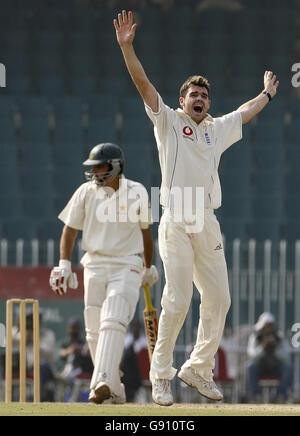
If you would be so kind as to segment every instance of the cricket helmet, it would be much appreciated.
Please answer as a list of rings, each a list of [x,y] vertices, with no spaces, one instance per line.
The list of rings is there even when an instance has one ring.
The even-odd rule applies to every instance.
[[[89,181],[94,181],[98,185],[103,186],[111,180],[117,175],[122,174],[125,160],[124,155],[122,149],[118,145],[111,143],[102,143],[97,145],[90,151],[89,158],[83,162],[83,166],[89,166],[93,168],[94,166],[108,164],[109,166],[109,170],[103,172],[99,171],[97,175],[90,170],[85,172],[86,179]]]

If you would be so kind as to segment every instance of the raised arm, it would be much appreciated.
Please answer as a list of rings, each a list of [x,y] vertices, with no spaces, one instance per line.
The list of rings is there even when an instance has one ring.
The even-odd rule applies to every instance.
[[[149,80],[142,66],[135,53],[133,46],[133,42],[137,25],[133,23],[133,16],[131,11],[127,12],[123,10],[122,13],[118,13],[118,20],[114,19],[113,23],[116,31],[117,40],[120,46],[126,65],[131,77],[141,96],[144,101],[154,112],[158,112],[158,95],[156,89]]]
[[[279,80],[276,80],[276,76],[270,71],[266,71],[264,75],[264,93],[260,94],[255,98],[247,102],[241,106],[237,110],[242,114],[242,123],[245,124],[252,120],[256,115],[264,109],[264,107],[268,104],[269,100],[268,93],[272,99],[276,95],[279,84]]]

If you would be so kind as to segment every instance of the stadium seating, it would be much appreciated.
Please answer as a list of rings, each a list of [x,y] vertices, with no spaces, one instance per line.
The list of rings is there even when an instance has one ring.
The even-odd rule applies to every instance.
[[[92,146],[100,142],[111,141],[123,145],[126,158],[126,176],[142,181],[148,188],[159,185],[161,178],[152,125],[145,113],[143,105],[125,67],[112,24],[115,9],[81,7],[53,0],[50,7],[32,0],[26,3],[14,2],[4,5],[0,18],[2,33],[0,44],[2,58],[7,70],[7,87],[1,89],[0,108],[0,169],[0,195],[7,205],[6,209],[0,212],[0,221],[19,216],[37,218],[41,225],[59,211],[75,188],[84,181],[82,163]],[[273,69],[280,78],[280,90],[276,98],[254,121],[243,127],[243,139],[224,153],[220,163],[220,176],[222,185],[223,205],[219,212],[224,233],[230,241],[236,236],[246,238],[253,235],[260,239],[267,235],[278,241],[282,227],[288,238],[292,238],[292,227],[297,235],[296,221],[300,215],[298,196],[300,154],[298,145],[300,105],[297,95],[291,88],[291,66],[295,57],[293,49],[297,29],[292,8],[283,7],[279,0],[264,2],[244,0],[241,10],[231,11],[212,9],[195,11],[183,1],[166,12],[150,6],[146,9],[138,8],[135,15],[138,25],[135,47],[148,75],[168,105],[177,109],[180,85],[191,74],[204,74],[211,83],[211,114],[217,116],[233,111],[262,90],[264,69]],[[40,192],[50,200],[48,205],[40,203],[35,196]],[[12,201],[8,200],[7,180]]]

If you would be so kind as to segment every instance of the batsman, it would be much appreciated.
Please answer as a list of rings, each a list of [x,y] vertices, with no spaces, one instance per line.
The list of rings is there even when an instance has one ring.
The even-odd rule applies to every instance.
[[[51,271],[50,285],[55,294],[62,295],[66,293],[68,287],[75,289],[78,285],[77,278],[71,267],[71,257],[78,231],[82,231],[82,247],[85,253],[81,261],[84,268],[84,315],[86,336],[94,366],[94,370],[90,386],[89,400],[97,404],[107,401],[117,404],[122,404],[126,402],[125,388],[120,379],[119,367],[124,347],[124,342],[127,328],[134,315],[142,286],[152,286],[158,279],[157,268],[152,264],[153,244],[151,229],[151,212],[147,191],[143,185],[128,179],[123,175],[124,163],[124,155],[122,149],[117,145],[109,143],[95,145],[91,151],[89,157],[83,164],[88,169],[85,173],[87,181],[78,188],[59,216],[65,225],[62,232],[60,244],[60,264]]]

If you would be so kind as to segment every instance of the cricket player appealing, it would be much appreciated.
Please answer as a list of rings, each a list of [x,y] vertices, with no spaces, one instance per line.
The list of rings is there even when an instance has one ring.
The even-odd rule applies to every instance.
[[[123,174],[124,160],[123,153],[119,146],[109,143],[97,144],[91,151],[88,159],[82,164],[89,168],[85,174],[88,181],[79,187],[59,216],[64,223],[60,244],[60,264],[51,271],[50,285],[54,292],[60,295],[67,292],[67,287],[74,288],[78,286],[76,274],[71,271],[71,255],[78,232],[82,230],[82,246],[85,253],[81,261],[84,268],[84,315],[86,336],[94,366],[94,370],[90,386],[90,401],[99,404],[106,400],[119,404],[126,402],[124,386],[120,381],[119,366],[123,352],[126,330],[134,315],[140,292],[140,287],[146,283],[151,286],[159,279],[156,267],[152,266],[153,246],[151,227],[151,213],[147,191],[142,184],[126,179]]]
[[[213,381],[214,357],[218,349],[223,332],[226,316],[230,306],[230,297],[226,263],[223,250],[220,227],[213,210],[221,207],[221,191],[218,173],[218,167],[222,153],[230,146],[242,138],[242,125],[248,122],[263,109],[276,93],[279,83],[271,71],[266,71],[264,77],[264,91],[252,100],[244,104],[235,111],[221,117],[214,118],[207,113],[210,107],[210,85],[203,76],[191,76],[181,87],[179,101],[181,108],[174,110],[165,105],[161,97],[149,80],[133,48],[136,26],[133,22],[132,12],[122,11],[114,21],[116,36],[129,72],[145,104],[146,113],[154,124],[154,132],[157,144],[162,175],[161,194],[161,202],[164,211],[159,228],[159,247],[164,266],[166,282],[162,298],[162,309],[159,323],[158,338],[152,360],[150,375],[152,383],[152,397],[156,403],[167,406],[173,403],[170,381],[177,373],[173,365],[173,352],[176,340],[186,317],[190,305],[194,282],[201,296],[200,315],[196,344],[189,358],[182,367],[178,375],[180,379],[190,386],[197,388],[200,394],[210,399],[220,400],[224,397]],[[201,231],[190,231],[184,213],[181,222],[175,219],[177,212],[174,207],[171,191],[175,187],[183,192],[188,186],[195,190],[201,186],[204,191],[204,212],[192,203],[191,209],[194,214],[204,213],[204,226]]]

